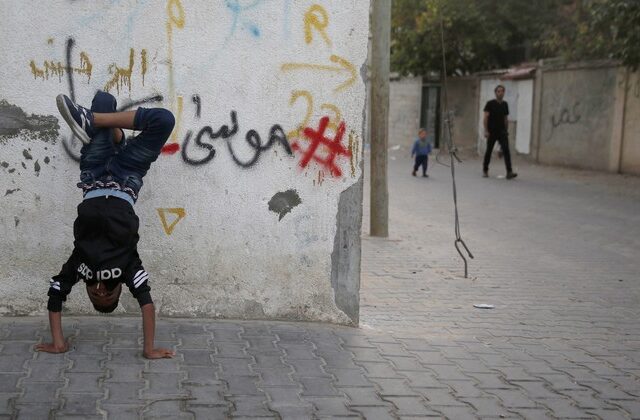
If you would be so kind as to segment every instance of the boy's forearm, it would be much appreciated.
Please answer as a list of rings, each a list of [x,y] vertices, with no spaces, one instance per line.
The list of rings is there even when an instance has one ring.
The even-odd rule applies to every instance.
[[[61,316],[62,312],[55,312],[49,311],[49,320],[52,339],[53,345],[57,348],[61,348],[65,347],[65,342],[63,334]]]
[[[169,349],[163,348],[156,348],[154,343],[155,327],[155,308],[152,302],[141,306],[143,322],[144,345],[143,350],[143,356],[148,359],[170,358],[174,356],[175,352]]]
[[[155,308],[152,302],[141,307],[143,322],[143,331],[144,343],[143,352],[148,353],[152,352],[154,348],[155,324]]]

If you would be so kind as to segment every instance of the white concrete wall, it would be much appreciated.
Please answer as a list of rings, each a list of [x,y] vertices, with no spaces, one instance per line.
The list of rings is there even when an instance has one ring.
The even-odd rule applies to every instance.
[[[600,170],[612,170],[610,161],[619,159],[620,151],[611,153],[616,99],[615,93],[618,82],[618,68],[613,65],[599,67],[591,66],[552,68],[544,71],[543,88],[541,101],[539,159],[541,163]]]
[[[534,79],[527,79],[525,80],[520,80],[516,82],[517,90],[517,110],[518,114],[515,143],[516,151],[522,154],[530,154],[531,137],[532,133],[533,101]]]
[[[410,148],[415,140],[419,129],[421,108],[422,88],[422,77],[408,77],[390,81],[390,99],[389,122],[389,146],[400,145]]]
[[[78,145],[56,112],[55,94],[72,92],[79,103],[88,105],[96,89],[109,89],[121,104],[153,97],[161,100],[145,105],[172,108],[178,122],[169,144],[175,153],[161,156],[148,174],[135,210],[141,219],[139,253],[151,278],[152,294],[160,312],[167,315],[297,319],[339,322],[357,322],[357,293],[359,265],[359,238],[354,238],[353,249],[336,250],[337,216],[348,209],[359,214],[360,208],[339,209],[340,198],[351,191],[359,201],[365,85],[360,73],[367,56],[369,2],[365,0],[264,0],[72,1],[0,0],[0,54],[4,66],[0,83],[0,167],[0,296],[0,314],[43,314],[49,277],[57,272],[72,250],[72,226],[81,194],[75,185],[78,180]],[[327,164],[314,160],[302,169],[302,158],[310,140],[296,133],[298,126],[316,128],[324,114],[347,125],[342,144],[351,153],[333,155],[341,173],[332,174]],[[255,128],[266,144],[271,127],[279,123],[301,150],[289,156],[281,144],[258,153],[245,142],[245,133]],[[230,111],[238,113],[239,133],[227,139],[200,138],[215,149],[215,156],[193,142],[202,127],[231,125]],[[76,286],[65,307],[76,313],[92,311],[81,285]],[[332,280],[348,283],[351,294],[347,304],[337,304]],[[268,207],[275,196],[294,206],[288,214],[278,215]],[[332,268],[332,258],[353,251],[348,267]],[[125,290],[121,310],[137,313],[138,307]],[[349,231],[358,236],[359,224]],[[316,154],[323,160],[328,149]],[[67,52],[72,70],[67,70]],[[302,201],[295,206],[294,194]]]

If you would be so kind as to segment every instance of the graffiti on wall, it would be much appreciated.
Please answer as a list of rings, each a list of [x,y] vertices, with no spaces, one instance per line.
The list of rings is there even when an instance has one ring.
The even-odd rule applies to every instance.
[[[351,175],[355,177],[359,151],[357,150],[358,144],[354,133],[350,132],[348,148],[344,146],[342,142],[346,129],[346,124],[342,118],[342,111],[338,106],[328,101],[323,101],[319,108],[321,111],[331,113],[331,116],[324,115],[320,119],[317,129],[312,128],[312,118],[316,111],[315,106],[316,100],[309,90],[292,90],[288,106],[292,107],[299,101],[303,101],[305,108],[302,120],[288,135],[293,140],[292,149],[300,155],[299,168],[306,169],[312,161],[319,166],[318,176],[313,182],[321,185],[327,172],[333,177],[341,177],[343,172],[338,161],[342,158],[350,158]],[[343,94],[356,84],[357,72],[355,66],[346,59],[336,54],[330,54],[327,63],[311,63],[289,62],[281,64],[281,70],[284,74],[302,71],[322,77],[326,75],[335,74],[344,76],[341,82],[334,86],[332,91],[334,95]],[[313,4],[308,8],[303,17],[304,29],[304,42],[308,46],[317,50],[323,48],[331,50],[333,43],[328,33],[330,22],[329,14],[325,8],[318,4]],[[327,132],[332,130],[333,136]]]
[[[566,124],[571,125],[578,123],[581,119],[581,116],[578,110],[581,104],[580,101],[576,101],[572,107],[563,107],[557,112],[551,116],[551,122],[554,129]]]
[[[164,232],[168,235],[172,234],[176,226],[180,221],[186,217],[186,212],[184,208],[160,208],[156,209],[160,219]]]
[[[280,70],[284,75],[311,74],[335,83],[322,99],[309,88],[292,89],[287,106],[303,111],[297,124],[285,131],[281,124],[274,123],[268,133],[261,133],[242,122],[237,110],[229,110],[229,122],[210,122],[197,127],[183,127],[183,114],[189,111],[195,121],[202,120],[205,107],[200,93],[192,93],[190,97],[176,91],[176,78],[174,50],[174,37],[190,23],[182,0],[166,0],[166,65],[168,70],[166,92],[131,99],[117,109],[124,110],[147,104],[163,102],[172,110],[176,118],[176,127],[161,153],[166,156],[177,155],[187,165],[196,167],[211,163],[222,148],[227,151],[232,161],[240,168],[251,168],[259,162],[264,153],[276,147],[282,149],[290,157],[297,156],[297,167],[304,171],[313,167],[318,167],[318,182],[321,183],[325,173],[333,177],[343,177],[345,161],[349,167],[352,176],[356,175],[359,156],[360,139],[353,130],[349,131],[340,107],[334,103],[336,97],[346,94],[356,83],[358,73],[353,63],[335,52],[331,34],[330,13],[323,5],[316,3],[309,6],[300,17],[303,29],[302,33],[304,44],[326,60],[303,62],[291,61],[280,64]],[[96,67],[105,68],[90,58],[86,51],[75,52],[76,41],[69,36],[65,44],[65,60],[31,60],[28,64],[33,77],[45,81],[56,79],[61,83],[65,78],[69,96],[75,101],[75,85],[77,78],[90,83]],[[148,49],[131,47],[123,51],[124,60],[106,63],[106,72],[109,76],[102,90],[119,92],[123,89],[133,92],[132,79],[140,79],[143,84],[151,68]],[[225,0],[224,6],[229,15],[229,32],[227,38],[243,36],[258,38],[270,32],[262,31],[260,21],[265,0]],[[62,141],[64,149],[72,159],[79,161],[79,143],[72,135]],[[291,0],[283,0],[283,35],[289,35]],[[46,42],[52,45],[52,38]]]

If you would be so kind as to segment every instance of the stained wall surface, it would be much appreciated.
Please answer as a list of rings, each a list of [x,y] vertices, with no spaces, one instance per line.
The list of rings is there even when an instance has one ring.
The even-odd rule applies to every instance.
[[[347,323],[357,322],[359,285],[362,155],[365,96],[364,68],[367,57],[369,1],[363,0],[227,0],[103,1],[54,0],[46,2],[0,0],[0,51],[4,71],[0,83],[0,273],[0,314],[44,314],[49,278],[57,273],[72,250],[72,228],[82,193],[76,188],[80,145],[58,115],[54,96],[63,92],[87,106],[98,88],[115,94],[120,108],[164,107],[172,110],[178,122],[161,156],[149,171],[135,209],[141,221],[139,252],[151,279],[152,294],[159,312],[164,315],[313,320]],[[65,308],[72,313],[93,312],[81,284],[74,287]],[[138,313],[137,304],[125,290],[119,311]],[[329,117],[327,130],[320,130],[322,117]]]
[[[407,77],[390,81],[389,136],[389,146],[400,145],[410,148],[417,137],[417,133],[420,127],[420,118],[422,91],[422,86],[423,82],[421,77]]]
[[[610,147],[613,124],[617,67],[605,67],[603,68],[564,69],[545,71],[543,77],[543,92],[540,117],[539,161],[543,163],[570,166],[589,169],[609,170]]]
[[[477,128],[476,130],[478,116],[477,111],[478,108],[479,82],[477,78],[466,78],[461,77],[448,79],[448,97],[449,105],[448,109],[453,113],[452,124],[452,132],[454,143],[459,150],[464,151],[475,150],[477,141]]]

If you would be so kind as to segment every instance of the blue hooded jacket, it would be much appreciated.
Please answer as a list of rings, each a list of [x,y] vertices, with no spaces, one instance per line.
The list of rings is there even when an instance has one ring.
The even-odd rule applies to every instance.
[[[420,138],[417,138],[414,143],[412,151],[411,156],[417,155],[418,156],[425,156],[431,153],[432,147],[432,136],[428,135],[426,138],[424,143],[421,143]]]

